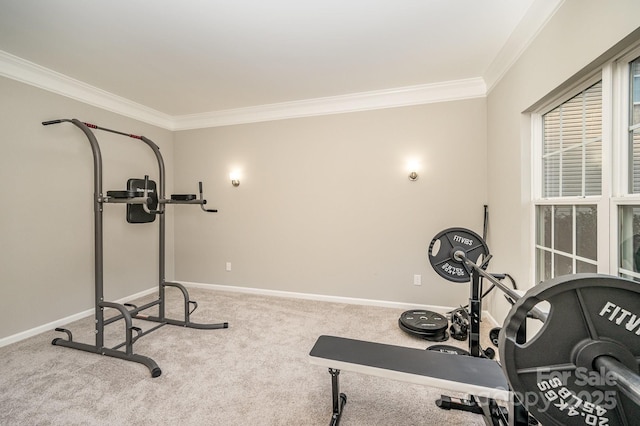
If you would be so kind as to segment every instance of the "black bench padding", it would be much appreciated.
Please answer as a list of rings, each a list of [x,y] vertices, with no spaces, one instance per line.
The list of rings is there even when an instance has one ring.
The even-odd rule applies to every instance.
[[[455,382],[455,386],[449,388],[455,390],[461,388],[457,384],[503,391],[508,394],[508,384],[505,376],[501,368],[496,361],[488,359],[442,353],[438,352],[358,340],[324,335],[319,337],[310,353],[312,363],[332,368],[348,370],[385,377],[385,371],[403,373],[410,376],[396,375],[390,374],[389,378],[410,381],[412,376],[416,376],[417,382],[429,384],[428,380],[434,379],[434,386],[440,386],[446,382]]]

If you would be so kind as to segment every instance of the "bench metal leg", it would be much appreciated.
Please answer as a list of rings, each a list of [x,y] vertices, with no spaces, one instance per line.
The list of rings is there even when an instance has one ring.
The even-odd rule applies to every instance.
[[[333,410],[332,417],[330,422],[330,426],[338,426],[341,418],[343,408],[347,401],[347,397],[344,393],[340,393],[339,384],[339,379],[340,369],[335,369],[329,368],[328,370],[331,375],[332,385],[332,396]]]

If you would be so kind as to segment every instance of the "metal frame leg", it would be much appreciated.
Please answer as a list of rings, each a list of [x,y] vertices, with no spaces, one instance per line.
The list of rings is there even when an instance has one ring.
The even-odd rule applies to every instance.
[[[333,410],[332,417],[330,422],[330,426],[338,426],[339,424],[343,409],[347,401],[347,397],[344,393],[340,393],[339,384],[339,379],[340,369],[335,369],[329,368],[328,370],[331,375],[332,387],[332,396]]]

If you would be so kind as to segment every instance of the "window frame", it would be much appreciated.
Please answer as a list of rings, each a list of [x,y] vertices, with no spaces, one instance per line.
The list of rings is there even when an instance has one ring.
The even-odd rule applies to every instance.
[[[632,194],[631,182],[629,133],[630,127],[629,123],[630,107],[630,63],[640,57],[640,46],[636,45],[613,62],[614,97],[615,101],[612,105],[614,110],[614,116],[612,134],[614,155],[612,161],[615,170],[620,170],[613,177],[613,186],[610,204],[611,220],[610,274],[618,276],[623,274],[628,275],[634,275],[633,271],[623,270],[620,264],[620,240],[621,214],[622,208],[627,206],[634,207],[640,206],[640,193]],[[639,279],[640,274],[635,274]]]
[[[597,206],[597,272],[612,275],[630,274],[621,268],[619,255],[620,247],[620,232],[622,207],[640,207],[640,193],[632,194],[630,182],[631,177],[629,136],[630,92],[630,63],[640,57],[640,44],[636,43],[572,84],[566,89],[539,103],[536,109],[530,112],[531,134],[531,160],[529,164],[531,168],[531,215],[530,254],[532,279],[536,281],[540,266],[537,262],[538,241],[537,236],[537,207],[545,205],[560,206],[572,206],[589,204]],[[595,84],[598,80],[602,80],[602,194],[597,196],[542,197],[543,173],[542,155],[543,149],[543,115]],[[640,272],[636,276],[640,280]]]
[[[609,202],[611,185],[609,164],[610,160],[610,137],[609,133],[611,116],[610,109],[606,107],[611,98],[611,72],[606,66],[589,74],[543,104],[531,114],[532,182],[531,192],[532,196],[531,208],[532,226],[531,232],[532,240],[530,258],[533,266],[531,270],[533,280],[539,280],[538,273],[540,266],[537,262],[537,251],[540,247],[537,242],[537,228],[538,224],[537,211],[537,206],[564,206],[573,207],[583,205],[596,205],[597,211],[597,230],[596,237],[598,241],[604,241],[610,231],[609,226],[611,213]],[[602,140],[601,145],[602,153],[602,190],[600,195],[543,197],[543,116],[595,84],[602,80]],[[601,244],[597,244],[597,273],[608,273],[610,261],[609,251]],[[574,264],[577,256],[574,252],[572,257]],[[576,239],[574,233],[574,246]]]

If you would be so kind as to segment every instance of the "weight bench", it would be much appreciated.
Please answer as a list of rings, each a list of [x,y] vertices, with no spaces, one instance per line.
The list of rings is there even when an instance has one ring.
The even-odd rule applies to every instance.
[[[505,376],[500,366],[494,360],[467,356],[461,356],[425,350],[324,335],[319,337],[309,355],[311,364],[327,367],[331,375],[333,412],[330,425],[338,425],[347,399],[345,394],[340,393],[338,376],[341,370],[349,371],[411,383],[471,394],[477,396],[483,409],[490,410],[489,401],[496,400],[512,402],[512,396]]]

